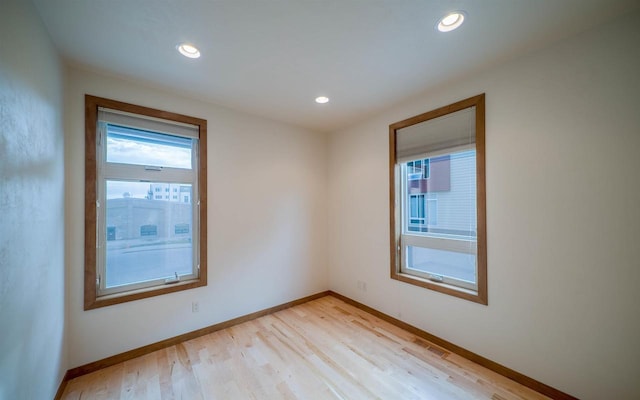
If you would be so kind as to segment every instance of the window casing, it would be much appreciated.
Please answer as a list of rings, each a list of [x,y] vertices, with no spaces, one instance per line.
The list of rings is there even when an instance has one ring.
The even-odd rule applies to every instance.
[[[487,305],[486,235],[484,159],[484,94],[390,125],[390,164],[391,278]]]
[[[206,121],[200,119],[87,95],[85,99],[86,184],[85,193],[85,310],[206,285]],[[172,199],[159,193],[169,193],[170,188],[180,189],[182,198]]]

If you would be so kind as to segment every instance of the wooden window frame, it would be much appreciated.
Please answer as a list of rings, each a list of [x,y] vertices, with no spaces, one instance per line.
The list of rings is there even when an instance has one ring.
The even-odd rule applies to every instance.
[[[389,187],[390,199],[390,257],[391,262],[390,277],[393,279],[488,306],[487,271],[486,207],[485,149],[485,93],[394,123],[389,126],[389,175],[390,183]],[[477,290],[470,290],[455,286],[429,280],[400,271],[400,240],[401,228],[398,228],[401,217],[397,217],[396,196],[399,175],[396,157],[396,138],[397,130],[475,106],[476,160],[476,196],[477,218]]]
[[[160,295],[201,287],[207,285],[207,147],[207,121],[202,119],[90,95],[85,95],[85,201],[84,310],[88,310]],[[97,212],[98,170],[96,141],[97,137],[98,108],[106,108],[149,117],[156,118],[194,125],[199,127],[199,153],[198,178],[199,204],[199,276],[195,279],[168,285],[157,286],[110,295],[98,296],[96,285],[97,271]]]

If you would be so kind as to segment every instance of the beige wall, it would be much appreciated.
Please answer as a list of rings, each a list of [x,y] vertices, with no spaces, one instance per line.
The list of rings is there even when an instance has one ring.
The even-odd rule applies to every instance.
[[[70,367],[76,366],[322,291],[328,288],[326,261],[326,137],[279,123],[251,116],[138,84],[77,69],[70,68],[67,75],[68,81],[65,109],[67,126],[67,189],[68,193],[67,246],[68,258]],[[208,283],[206,287],[83,312],[84,170],[84,93],[204,118],[208,121]],[[191,301],[199,301],[199,313],[191,313]]]
[[[66,368],[65,322],[64,249],[64,154],[62,114],[63,100],[63,75],[60,61],[51,42],[30,2],[9,0],[3,0],[0,15],[0,399],[52,399]]]
[[[336,132],[329,138],[329,262],[330,288],[543,382],[584,399],[639,398],[640,322],[640,247],[636,244],[640,222],[640,117],[638,98],[640,91],[640,16],[636,14],[462,81],[449,83],[404,103],[350,129]],[[487,202],[489,303],[487,307],[389,279],[388,124],[486,91]],[[367,291],[357,290],[358,279],[367,283]]]

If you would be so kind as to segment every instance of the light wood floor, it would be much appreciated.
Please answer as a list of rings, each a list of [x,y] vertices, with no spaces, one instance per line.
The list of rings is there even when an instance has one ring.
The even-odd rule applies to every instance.
[[[331,296],[322,298],[195,339],[71,380],[64,391],[63,399],[362,399],[494,399],[546,399],[546,397],[506,378],[432,344]]]

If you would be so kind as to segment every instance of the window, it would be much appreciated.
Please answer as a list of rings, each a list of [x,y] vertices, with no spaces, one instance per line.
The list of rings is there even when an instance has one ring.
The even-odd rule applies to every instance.
[[[140,228],[140,237],[149,236],[157,236],[157,225],[142,225]],[[106,253],[110,253],[108,249]],[[109,258],[110,254],[108,254]]]
[[[174,230],[175,228],[175,234],[188,234],[189,232],[189,224],[187,223],[183,223],[181,224],[176,224]]]
[[[115,240],[116,236],[116,234],[115,227],[107,227],[107,240]]]
[[[391,268],[391,278],[487,305],[486,233],[484,159],[484,94],[390,125]]]
[[[407,169],[408,179],[412,180],[423,179],[429,179],[430,175],[430,159],[425,159],[423,160],[417,160],[411,161],[407,163]]]
[[[86,117],[85,261],[85,310],[206,285],[206,121],[200,119],[87,95],[85,99]],[[173,184],[186,189],[198,202],[170,203],[169,197],[159,193],[169,193]]]
[[[425,208],[425,194],[419,194],[417,195],[413,194],[408,197],[409,202],[407,205],[409,210],[408,215],[408,230],[413,231],[420,231],[426,227]]]

